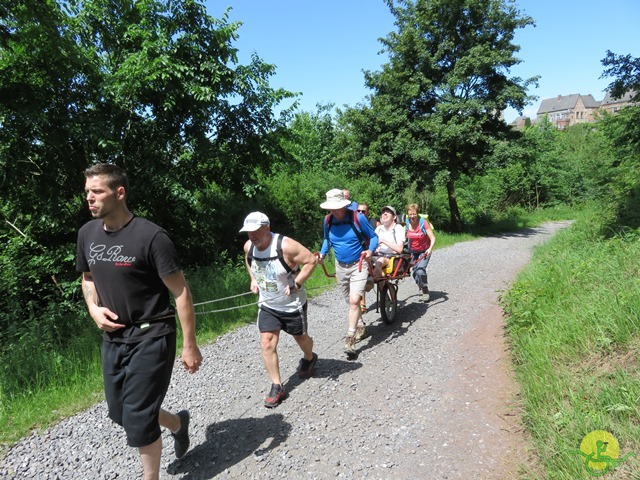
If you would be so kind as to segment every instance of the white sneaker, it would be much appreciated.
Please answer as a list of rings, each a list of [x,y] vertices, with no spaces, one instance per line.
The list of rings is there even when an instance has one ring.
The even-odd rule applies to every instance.
[[[422,295],[421,300],[424,302],[428,302],[430,299],[430,295],[428,287],[422,287]]]

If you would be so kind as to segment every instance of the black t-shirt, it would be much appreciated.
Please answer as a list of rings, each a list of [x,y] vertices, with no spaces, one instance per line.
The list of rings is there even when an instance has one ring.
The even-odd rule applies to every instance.
[[[76,270],[80,272],[91,272],[94,281],[100,305],[108,308],[119,316],[115,322],[127,325],[127,327],[111,332],[105,332],[105,341],[129,343],[136,342],[146,338],[165,335],[175,330],[175,310],[170,300],[170,292],[160,279],[181,270],[175,247],[165,230],[147,220],[134,216],[131,221],[118,231],[108,232],[103,229],[103,220],[93,220],[84,225],[78,232]]]

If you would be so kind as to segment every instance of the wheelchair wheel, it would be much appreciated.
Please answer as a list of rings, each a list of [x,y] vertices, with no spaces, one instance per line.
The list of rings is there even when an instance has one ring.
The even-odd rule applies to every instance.
[[[380,304],[382,320],[389,325],[395,321],[397,308],[397,286],[389,282],[385,282],[380,291]]]

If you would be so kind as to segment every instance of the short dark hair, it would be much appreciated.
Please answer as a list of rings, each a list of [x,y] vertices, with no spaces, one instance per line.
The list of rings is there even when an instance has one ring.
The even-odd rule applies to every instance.
[[[95,164],[86,169],[84,173],[85,178],[96,176],[100,176],[105,177],[107,185],[111,190],[115,190],[121,186],[125,188],[125,199],[128,195],[129,191],[129,183],[127,173],[120,167],[114,164],[101,163]]]

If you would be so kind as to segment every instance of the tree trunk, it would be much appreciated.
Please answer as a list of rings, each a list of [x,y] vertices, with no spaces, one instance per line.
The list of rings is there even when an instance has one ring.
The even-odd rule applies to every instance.
[[[455,191],[455,184],[453,179],[449,179],[447,182],[447,189],[449,204],[450,212],[451,226],[452,232],[458,233],[462,232],[463,223],[461,217],[456,198]]]

